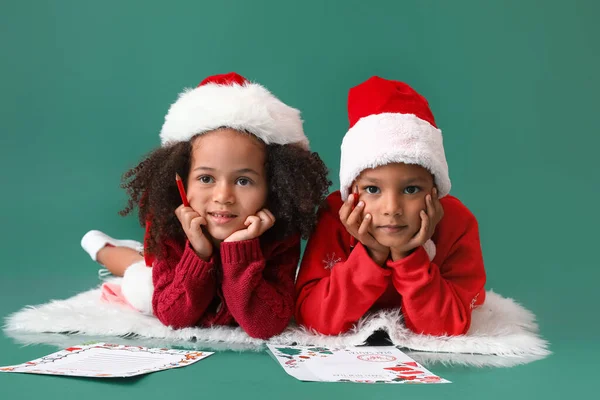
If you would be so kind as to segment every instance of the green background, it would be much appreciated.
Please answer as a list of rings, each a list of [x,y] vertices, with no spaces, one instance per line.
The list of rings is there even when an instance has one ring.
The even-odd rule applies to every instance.
[[[286,375],[266,354],[219,353],[193,366],[130,380],[104,381],[9,374],[0,374],[0,397],[120,398],[165,398],[169,396],[264,398],[383,398],[413,396],[424,398],[555,398],[578,395],[593,397],[594,366],[600,354],[597,283],[600,277],[597,258],[591,251],[598,246],[598,137],[597,118],[600,62],[598,18],[600,7],[595,1],[307,1],[66,1],[3,0],[0,4],[0,98],[2,195],[0,199],[0,317],[27,305],[67,297],[98,284],[95,265],[78,245],[87,229],[100,229],[119,237],[142,238],[135,219],[116,215],[126,199],[118,186],[122,172],[135,165],[142,155],[159,144],[158,135],[166,111],[183,87],[194,86],[207,75],[235,71],[263,84],[287,103],[301,109],[312,148],[319,152],[330,168],[336,190],[340,144],[347,127],[345,108],[347,90],[372,75],[406,81],[427,97],[443,134],[455,194],[479,217],[489,288],[518,300],[537,315],[543,336],[551,342],[552,357],[510,369],[483,369],[439,366],[431,369],[456,383],[433,387],[301,383]],[[57,350],[48,344],[24,347],[1,335],[0,366],[23,362]]]

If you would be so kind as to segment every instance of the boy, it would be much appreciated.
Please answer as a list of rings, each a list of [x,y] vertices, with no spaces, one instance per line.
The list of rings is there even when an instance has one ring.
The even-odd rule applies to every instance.
[[[469,329],[472,309],[485,301],[485,274],[476,218],[457,198],[448,195],[451,185],[444,151],[441,131],[437,128],[427,100],[405,83],[373,77],[350,90],[348,100],[350,128],[343,140],[341,148],[340,190],[328,196],[326,206],[321,209],[317,226],[307,245],[296,284],[297,293],[296,314],[297,322],[322,334],[335,335],[348,331],[367,313],[385,309],[400,309],[407,327],[417,333],[432,335],[462,335]]]

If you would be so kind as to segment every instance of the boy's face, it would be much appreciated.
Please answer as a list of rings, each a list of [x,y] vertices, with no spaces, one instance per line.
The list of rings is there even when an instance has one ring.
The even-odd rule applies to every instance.
[[[244,224],[248,216],[254,215],[264,207],[267,196],[267,181],[265,164],[266,158],[266,146],[253,136],[227,128],[223,128],[197,137],[192,144],[192,156],[187,185],[187,196],[191,207],[207,220],[206,230],[214,239],[223,240],[235,232],[247,228]]]
[[[426,169],[418,165],[399,163],[394,163],[372,169],[364,170],[354,182],[353,187],[358,185],[359,197],[365,204],[363,215],[371,214],[373,220],[368,231],[378,242],[387,247],[398,247],[410,240],[421,228],[420,210],[426,210],[425,196],[431,193],[434,186],[434,180],[432,174]]]

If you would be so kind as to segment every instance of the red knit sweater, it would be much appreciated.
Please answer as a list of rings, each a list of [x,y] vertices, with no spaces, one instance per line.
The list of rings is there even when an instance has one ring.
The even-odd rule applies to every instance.
[[[350,249],[350,236],[339,219],[338,213],[343,203],[339,191],[328,196],[327,205],[320,212],[316,230],[308,243],[300,269],[296,285],[297,294],[296,317],[298,322],[323,334],[334,335],[347,331],[368,312],[386,308],[400,308],[406,325],[414,332],[435,335],[457,335],[465,333],[470,325],[472,308],[483,303],[485,298],[484,284],[486,279],[479,238],[477,221],[470,211],[455,197],[447,196],[440,200],[444,210],[444,216],[437,226],[432,239],[436,246],[436,255],[432,261],[422,246],[406,258],[394,262],[389,259],[384,267],[380,266],[372,260],[360,242],[354,249]]]
[[[250,337],[265,339],[282,332],[288,324],[293,314],[294,294],[294,278],[300,255],[300,238],[296,236],[272,243],[261,243],[259,238],[246,241],[222,243],[219,250],[215,251],[209,262],[199,258],[188,242],[184,244],[167,243],[168,255],[165,259],[156,259],[152,262],[154,291],[152,302],[154,313],[163,324],[178,328],[197,326],[209,327],[213,325],[240,325]]]

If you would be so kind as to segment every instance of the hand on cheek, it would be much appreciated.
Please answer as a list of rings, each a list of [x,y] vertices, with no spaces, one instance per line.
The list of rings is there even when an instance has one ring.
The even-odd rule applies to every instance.
[[[439,222],[443,217],[444,213],[443,208],[439,200],[437,189],[433,188],[432,193],[425,196],[425,210],[421,210],[420,213],[421,223],[419,231],[412,237],[405,241],[391,247],[391,256],[394,261],[404,258],[411,254],[415,249],[425,244],[432,237],[436,227]]]
[[[255,214],[257,215],[252,215],[247,218],[244,224],[246,228],[235,232],[223,241],[225,242],[234,242],[254,239],[254,238],[258,237],[273,226],[276,220],[273,214],[268,209],[264,208]]]
[[[185,234],[190,244],[199,257],[207,261],[211,257],[213,248],[211,242],[206,236],[202,228],[207,224],[206,219],[190,207],[188,207],[181,205],[174,211],[181,224]]]
[[[339,214],[340,220],[348,232],[365,246],[370,256],[377,264],[382,265],[385,263],[389,255],[390,249],[380,243],[370,234],[369,230],[373,223],[372,215],[364,212],[365,204],[363,201],[359,201],[353,210],[354,199],[358,195],[354,193],[349,196],[347,200],[340,209]]]

